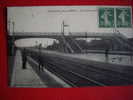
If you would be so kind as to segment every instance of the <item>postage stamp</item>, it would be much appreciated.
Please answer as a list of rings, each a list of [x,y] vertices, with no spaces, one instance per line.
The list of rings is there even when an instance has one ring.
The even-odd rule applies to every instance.
[[[121,28],[126,28],[131,27],[131,9],[129,8],[116,8],[116,26],[119,28],[123,27]]]
[[[110,28],[114,27],[114,8],[99,8],[99,15],[98,13],[99,19],[99,27],[102,28]]]

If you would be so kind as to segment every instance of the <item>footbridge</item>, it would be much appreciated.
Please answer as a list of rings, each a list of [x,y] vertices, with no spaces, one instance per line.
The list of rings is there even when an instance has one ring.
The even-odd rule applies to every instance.
[[[9,35],[8,37],[9,43],[8,41],[9,45],[13,45],[15,40],[21,39],[32,38],[49,38],[56,39],[63,43],[64,49],[66,50],[64,50],[65,52],[74,53],[82,53],[83,51],[79,44],[75,41],[78,38],[100,38],[104,40],[109,44],[107,45],[112,45],[112,47],[114,50],[118,50],[124,48],[128,49],[129,51],[133,51],[133,45],[129,42],[128,38],[121,33],[120,32],[112,33],[102,33],[86,32],[72,32],[67,35],[61,34],[63,33],[55,32],[50,32],[52,33],[46,32],[43,33],[39,32],[17,32],[12,35]]]

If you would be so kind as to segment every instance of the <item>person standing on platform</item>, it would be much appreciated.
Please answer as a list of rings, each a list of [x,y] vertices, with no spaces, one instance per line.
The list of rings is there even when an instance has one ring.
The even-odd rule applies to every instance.
[[[38,51],[39,49],[38,53],[39,53],[38,59],[39,65],[38,64],[39,71],[43,71],[43,66],[44,68],[43,61],[41,56],[42,52],[41,54],[42,44],[40,42],[39,46]]]
[[[26,69],[26,65],[27,59],[26,50],[25,47],[22,51],[22,69]]]
[[[105,61],[108,62],[109,58],[109,48],[106,48],[105,51]]]

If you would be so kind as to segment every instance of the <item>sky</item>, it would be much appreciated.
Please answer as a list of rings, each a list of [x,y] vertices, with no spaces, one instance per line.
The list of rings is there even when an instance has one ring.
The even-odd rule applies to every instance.
[[[18,47],[29,47],[36,46],[40,44],[42,44],[42,47],[46,48],[47,46],[52,45],[54,41],[57,43],[58,43],[58,40],[54,39],[44,38],[46,39],[34,38],[30,38],[28,39],[20,39],[15,41],[15,45]]]
[[[12,35],[13,27],[14,26],[10,23],[13,22],[15,23],[14,30],[16,32],[61,32],[61,25],[63,21],[64,21],[66,25],[68,25],[70,26],[65,29],[65,33],[70,32],[104,32],[111,33],[113,32],[113,28],[99,28],[98,25],[98,8],[101,6],[40,6],[36,7],[35,6],[31,7],[8,7],[7,16],[8,23],[7,25],[7,29],[10,30],[9,36],[10,35]],[[133,37],[133,28],[118,28],[118,30],[126,36],[129,37]],[[121,7],[119,6],[113,6],[113,8],[116,7]],[[104,7],[106,7],[105,5]],[[110,7],[112,7],[111,5]]]

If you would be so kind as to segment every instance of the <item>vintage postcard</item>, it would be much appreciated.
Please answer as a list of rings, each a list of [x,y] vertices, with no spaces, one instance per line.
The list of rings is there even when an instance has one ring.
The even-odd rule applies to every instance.
[[[22,87],[45,88],[61,88],[80,87],[103,86],[118,86],[133,85],[133,43],[132,10],[132,6],[37,6],[30,7],[7,7],[7,24],[8,52],[8,59],[9,64],[8,68],[9,84],[10,87]]]

